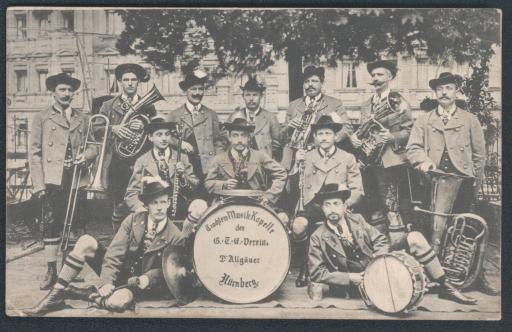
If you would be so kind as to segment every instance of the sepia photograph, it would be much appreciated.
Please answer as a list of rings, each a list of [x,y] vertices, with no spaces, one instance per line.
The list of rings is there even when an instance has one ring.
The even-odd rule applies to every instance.
[[[6,8],[5,221],[5,315],[12,317],[204,318],[500,321],[502,317],[502,10],[491,8],[355,8],[87,7],[10,7]]]

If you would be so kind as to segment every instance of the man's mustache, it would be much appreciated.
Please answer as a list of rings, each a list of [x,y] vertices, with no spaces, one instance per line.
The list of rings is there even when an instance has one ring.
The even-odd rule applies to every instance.
[[[201,98],[204,96],[201,94],[197,94],[199,95],[192,95],[193,98]]]
[[[336,213],[330,213],[329,215],[328,213],[328,218],[332,217],[330,216],[336,216],[339,220],[340,216],[340,215]]]
[[[381,85],[385,82],[377,81],[371,81],[369,84],[373,86],[376,86]]]

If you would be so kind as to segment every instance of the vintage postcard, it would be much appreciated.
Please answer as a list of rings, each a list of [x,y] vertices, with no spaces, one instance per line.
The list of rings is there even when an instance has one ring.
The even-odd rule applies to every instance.
[[[502,11],[490,8],[209,8],[9,7],[6,14],[6,162],[6,315],[20,317],[126,317],[450,320],[501,320],[502,88]]]

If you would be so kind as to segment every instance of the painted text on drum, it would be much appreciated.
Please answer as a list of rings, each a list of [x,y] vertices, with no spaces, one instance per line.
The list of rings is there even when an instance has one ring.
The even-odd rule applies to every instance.
[[[258,211],[250,211],[248,210],[244,212],[238,212],[234,210],[228,210],[225,215],[215,218],[213,222],[205,225],[206,230],[209,232],[216,227],[227,221],[240,220],[246,220],[255,222],[259,227],[263,227],[271,235],[274,231],[274,223],[270,221],[266,221],[262,218],[258,216]]]
[[[251,257],[234,255],[219,255],[219,261],[222,263],[235,263],[240,265],[249,264],[259,264],[260,262],[260,258]]]
[[[213,244],[218,245],[220,244],[231,245],[256,246],[269,246],[269,242],[265,239],[251,239],[246,237],[242,239],[237,237],[238,238],[224,237],[226,238],[215,237],[213,240]]]

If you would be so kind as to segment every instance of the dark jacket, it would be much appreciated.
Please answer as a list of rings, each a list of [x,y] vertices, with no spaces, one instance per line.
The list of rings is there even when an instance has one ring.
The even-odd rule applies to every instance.
[[[138,249],[142,245],[146,223],[148,216],[147,212],[131,213],[122,223],[107,250],[104,257],[100,277],[102,284],[118,284],[118,278],[123,278],[122,274],[126,275],[135,264],[139,261],[138,254]],[[192,233],[193,226],[186,220],[182,232],[168,219],[167,224],[163,230],[157,235],[148,249],[143,255],[141,268],[142,274],[149,278],[149,288],[152,288],[162,283],[164,279],[162,269],[162,253],[166,246],[183,246],[186,240]]]
[[[332,230],[323,223],[312,235],[310,239],[308,261],[308,267],[310,275],[312,281],[322,283],[344,286],[349,286],[349,271],[348,273],[346,254],[340,240]],[[347,212],[344,217],[352,234],[355,243],[359,246],[366,261],[381,254],[389,252],[388,238],[372,226],[367,223],[361,215]]]

